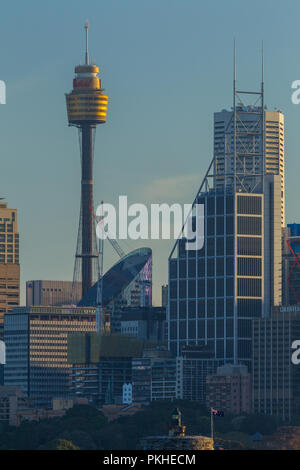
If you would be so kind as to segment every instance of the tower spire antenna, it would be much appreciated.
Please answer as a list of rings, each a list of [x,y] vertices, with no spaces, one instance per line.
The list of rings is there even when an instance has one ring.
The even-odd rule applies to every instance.
[[[261,81],[262,92],[264,89],[264,43],[262,39],[261,53],[261,57],[262,65],[261,63],[262,69],[262,83]]]
[[[87,20],[84,27],[85,28],[86,36],[86,45],[85,60],[85,64],[88,65],[89,65],[89,61],[88,46],[88,36],[89,24]]]
[[[236,41],[234,37],[233,52],[233,78],[234,90],[235,92],[236,84]]]

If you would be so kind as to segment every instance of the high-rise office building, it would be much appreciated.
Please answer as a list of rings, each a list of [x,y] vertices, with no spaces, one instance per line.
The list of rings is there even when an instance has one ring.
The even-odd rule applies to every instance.
[[[218,366],[222,365],[223,361],[215,358],[214,351],[209,349],[208,347],[195,345],[187,345],[182,348],[181,355],[177,357],[177,385],[176,396],[181,399],[200,402],[202,405],[206,405],[206,376],[212,374],[216,373]]]
[[[3,337],[3,330],[4,314],[12,312],[15,307],[19,305],[20,297],[20,275],[19,252],[19,237],[17,215],[17,209],[8,208],[8,204],[6,202],[0,201],[0,338]]]
[[[10,314],[5,314],[4,329],[4,334],[6,349],[6,362],[4,374],[4,385],[21,386],[25,394],[31,398],[36,406],[43,407],[49,407],[53,397],[67,398],[69,392],[68,388],[71,366],[67,361],[68,335],[75,332],[88,332],[96,330],[95,307],[49,307],[18,307]]]
[[[214,156],[194,201],[193,208],[197,204],[204,205],[204,219],[198,218],[197,222],[204,223],[204,245],[198,249],[188,249],[185,238],[178,239],[169,257],[169,301],[168,312],[169,348],[179,356],[184,345],[206,345],[214,352],[215,358],[228,362],[251,365],[252,351],[252,318],[270,316],[271,306],[281,304],[282,265],[281,260],[282,183],[280,174],[271,174],[266,168],[264,86],[262,81],[261,90],[257,92],[238,91],[234,79],[234,100],[232,112],[224,112],[215,115],[215,141]],[[255,96],[255,105],[244,104],[242,100],[248,100]]]
[[[81,289],[75,289],[72,281],[63,281],[34,280],[26,282],[26,307],[35,306],[61,306],[79,302],[81,298]]]
[[[270,318],[256,318],[253,322],[253,349],[252,372],[252,410],[257,414],[264,414],[276,416],[286,421],[290,421],[293,415],[299,415],[300,408],[299,404],[300,382],[300,366],[292,362],[292,356],[293,352],[292,345],[295,340],[299,341],[300,335],[300,306],[294,306],[274,307]]]
[[[174,400],[176,396],[176,360],[166,348],[160,347],[155,348],[145,348],[142,357],[137,357],[132,360],[132,396],[134,402],[147,403],[158,400]]]

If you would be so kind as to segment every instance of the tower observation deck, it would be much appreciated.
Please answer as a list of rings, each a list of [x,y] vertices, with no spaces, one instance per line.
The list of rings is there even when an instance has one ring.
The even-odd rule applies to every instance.
[[[85,63],[75,67],[75,77],[73,81],[73,89],[70,93],[66,94],[66,101],[69,126],[74,126],[78,128],[81,154],[81,206],[73,282],[77,287],[82,284],[82,295],[86,294],[88,290],[98,278],[98,258],[95,227],[93,215],[93,159],[95,130],[97,125],[105,123],[106,121],[108,98],[101,86],[101,80],[98,76],[99,70],[98,66],[90,63],[88,49],[88,34],[89,24],[85,23],[86,41]]]

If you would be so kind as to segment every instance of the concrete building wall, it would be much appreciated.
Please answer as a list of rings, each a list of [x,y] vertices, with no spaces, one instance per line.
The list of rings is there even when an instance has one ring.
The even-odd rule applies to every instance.
[[[206,404],[208,408],[216,408],[228,413],[238,414],[247,413],[247,414],[251,413],[251,377],[245,366],[235,366],[227,364],[221,367],[218,367],[216,374],[206,376]]]
[[[264,257],[265,261],[264,268],[264,316],[270,316],[272,305],[277,306],[281,304],[282,300],[282,238],[281,215],[281,180],[279,175],[270,175],[265,177],[265,185],[264,189],[265,195],[264,220],[264,230],[265,234],[264,241]]]
[[[26,307],[35,306],[59,306],[73,304],[71,303],[77,304],[81,298],[81,289],[77,289],[75,288],[73,293],[73,281],[61,281],[34,280],[26,282]]]
[[[19,238],[17,214],[17,209],[9,209],[7,202],[0,202],[0,339],[3,338],[3,332],[4,314],[7,313],[12,312],[13,308],[19,305],[20,299],[20,276],[19,253]]]
[[[280,175],[280,186],[281,190],[280,205],[280,223],[281,227],[285,227],[285,169],[284,124],[284,115],[279,111],[265,111],[265,160],[266,174]]]
[[[24,408],[29,406],[29,402],[22,391],[21,387],[14,387],[0,386],[0,424],[3,423],[9,424],[11,426],[16,426],[18,423],[17,417],[17,413],[20,408]]]
[[[223,363],[222,361],[214,359],[208,359],[194,358],[179,356],[181,357],[177,357],[177,379],[176,398],[193,401],[198,401],[204,405],[206,405],[206,377],[207,375],[216,373],[217,367]]]

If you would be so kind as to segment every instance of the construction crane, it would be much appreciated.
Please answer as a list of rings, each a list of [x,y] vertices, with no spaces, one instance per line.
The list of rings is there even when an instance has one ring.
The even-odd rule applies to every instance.
[[[99,271],[99,278],[97,282],[97,287],[96,308],[96,329],[97,333],[101,333],[104,329],[103,314],[103,273],[103,238],[99,237],[98,244],[98,249]],[[97,220],[92,208],[90,208],[93,214],[95,220]]]
[[[107,238],[110,243],[121,259],[122,258],[127,254],[122,250],[122,249],[115,239],[113,239],[108,236],[107,237]]]
[[[103,239],[99,239],[98,245],[99,263],[99,278],[97,283],[96,314],[96,331],[99,333],[103,331],[104,330],[104,326],[103,317],[104,317],[103,313]]]
[[[99,278],[97,282],[96,310],[96,330],[99,334],[105,330],[104,320],[103,297],[103,270],[104,262],[103,264],[104,250],[104,238],[99,236],[98,245],[98,249],[99,271]],[[113,241],[110,237],[106,236],[106,237],[110,242],[113,247],[121,258],[126,255],[125,254],[122,249],[114,239]],[[102,200],[100,206],[100,216],[99,214],[98,219],[90,206],[94,218],[98,225],[101,225],[103,222],[103,214],[102,210],[103,204]]]
[[[104,237],[99,237],[98,247],[99,271],[99,278],[97,283],[96,316],[96,332],[102,332],[104,328],[103,321],[103,259],[104,253],[103,255]],[[146,301],[146,287],[150,285],[150,281],[143,280],[139,272],[137,282],[139,283],[141,296],[141,306],[145,307]],[[110,236],[111,235],[106,231],[106,238],[114,249],[121,259],[126,256],[126,254],[116,240]],[[90,209],[97,223],[100,226],[103,222],[103,217],[104,215],[102,211],[103,201],[101,201],[100,208],[100,215],[98,216],[98,220],[91,207]],[[134,278],[137,276],[136,270],[129,268],[130,272],[132,273]]]

